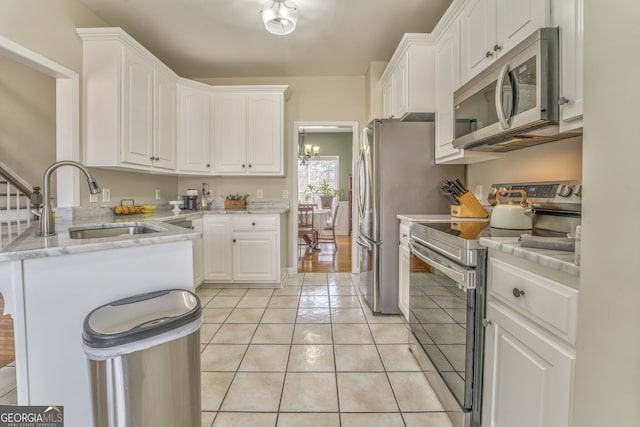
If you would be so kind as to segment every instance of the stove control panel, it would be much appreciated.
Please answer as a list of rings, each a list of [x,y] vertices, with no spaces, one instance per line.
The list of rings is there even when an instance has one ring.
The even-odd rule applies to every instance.
[[[507,183],[493,184],[489,192],[488,199],[489,204],[493,205],[497,204],[496,195],[499,191],[516,190],[522,190],[526,192],[528,200],[535,205],[571,203],[569,204],[581,204],[582,186],[580,182],[576,181],[552,181],[548,182],[516,183]],[[509,197],[517,197],[514,194]]]

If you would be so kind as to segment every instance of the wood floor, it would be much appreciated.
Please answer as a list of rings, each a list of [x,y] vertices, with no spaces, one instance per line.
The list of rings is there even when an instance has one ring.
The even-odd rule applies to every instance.
[[[15,360],[14,340],[13,333],[13,321],[10,316],[1,316],[4,311],[4,300],[1,294],[0,296],[0,368],[1,367]]]
[[[351,236],[336,236],[337,244],[337,250],[332,243],[323,243],[319,244],[319,249],[313,250],[304,245],[298,245],[298,272],[351,272]]]

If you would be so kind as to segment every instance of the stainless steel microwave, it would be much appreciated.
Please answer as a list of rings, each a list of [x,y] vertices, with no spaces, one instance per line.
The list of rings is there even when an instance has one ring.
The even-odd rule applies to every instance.
[[[455,92],[454,96],[455,122],[455,136],[453,147],[481,151],[505,152],[573,136],[577,133],[560,133],[558,124],[559,108],[559,56],[558,27],[539,29]]]

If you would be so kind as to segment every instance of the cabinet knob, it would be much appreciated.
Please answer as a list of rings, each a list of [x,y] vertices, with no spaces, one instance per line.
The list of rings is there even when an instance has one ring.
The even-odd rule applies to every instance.
[[[152,157],[150,157],[150,160],[153,161],[155,159],[152,155]]]
[[[242,164],[242,168],[245,168],[247,166],[244,164]]]
[[[485,55],[487,59],[488,58],[490,58],[495,54],[489,51],[487,51]]]
[[[524,295],[525,293],[525,291],[517,288],[513,288],[513,293],[514,297],[519,298],[519,297]]]
[[[254,222],[252,222],[252,226],[255,226],[257,224]]]
[[[571,101],[568,98],[564,97],[560,97],[558,100],[558,105],[564,105],[569,103]]]
[[[253,165],[249,164],[248,167],[251,168],[252,166]]]
[[[495,44],[493,49],[495,53],[496,52],[497,52],[501,50],[502,48],[503,47],[497,44]]]
[[[206,164],[206,167],[209,168],[210,166],[210,164]]]
[[[236,241],[236,239],[233,239],[232,242],[235,243]]]
[[[482,326],[486,328],[487,327],[491,325],[492,323],[491,321],[487,319],[483,319],[482,322]]]

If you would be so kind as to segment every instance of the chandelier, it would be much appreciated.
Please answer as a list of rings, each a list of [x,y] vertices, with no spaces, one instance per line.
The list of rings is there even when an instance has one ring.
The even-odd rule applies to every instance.
[[[309,161],[313,159],[317,160],[321,157],[319,156],[320,146],[314,146],[311,144],[304,144],[304,137],[305,135],[303,131],[301,134],[301,140],[299,145],[298,154],[299,161],[301,166],[305,166]]]
[[[261,11],[262,17],[266,30],[275,35],[287,35],[294,31],[298,17],[298,10],[296,4],[289,0],[269,0],[265,5]]]

